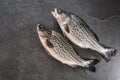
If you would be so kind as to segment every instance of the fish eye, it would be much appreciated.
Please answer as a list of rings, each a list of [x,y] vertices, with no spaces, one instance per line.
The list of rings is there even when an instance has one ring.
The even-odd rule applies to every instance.
[[[60,10],[58,10],[58,13],[61,14],[63,12]]]
[[[46,35],[47,34],[46,31],[43,31],[43,34]]]
[[[44,31],[46,30],[46,27],[45,26],[41,26],[41,30]]]

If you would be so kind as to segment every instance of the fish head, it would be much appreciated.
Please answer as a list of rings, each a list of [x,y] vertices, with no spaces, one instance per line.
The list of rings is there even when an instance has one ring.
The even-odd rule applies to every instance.
[[[38,24],[37,27],[37,31],[40,38],[49,38],[51,35],[51,30],[46,29],[46,27],[42,25]]]
[[[70,14],[68,12],[61,10],[60,10],[56,8],[55,7],[54,11],[51,11],[51,13],[53,16],[57,21],[60,25],[66,23],[64,22],[68,22],[69,19],[70,21]]]

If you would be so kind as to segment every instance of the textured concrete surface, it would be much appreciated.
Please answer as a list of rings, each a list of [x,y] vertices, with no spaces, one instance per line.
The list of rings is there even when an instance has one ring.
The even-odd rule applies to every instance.
[[[120,7],[119,3],[120,1],[116,0],[83,0],[0,0],[0,80],[120,80],[120,26]],[[51,29],[53,29],[57,31],[60,31],[58,25],[55,21],[55,19],[51,16],[50,12],[54,7],[66,10],[74,13],[83,18],[94,31],[98,36],[101,42],[108,46],[115,47],[118,51],[116,56],[112,58],[112,60],[108,63],[107,63],[95,52],[91,50],[86,50],[76,47],[78,50],[80,55],[87,58],[91,57],[95,57],[99,59],[100,59],[100,61],[96,66],[97,69],[95,73],[89,71],[84,69],[79,68],[73,69],[71,67],[62,64],[46,54],[39,40],[36,30],[36,26],[39,22],[40,23],[46,26]]]

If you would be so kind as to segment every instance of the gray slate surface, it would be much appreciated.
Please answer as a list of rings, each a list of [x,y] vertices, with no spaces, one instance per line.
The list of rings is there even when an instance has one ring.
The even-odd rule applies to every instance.
[[[86,0],[0,0],[0,80],[120,80],[120,36],[120,9],[119,0]],[[46,53],[39,40],[38,35],[36,31],[36,26],[39,22],[40,23],[46,26],[51,29],[53,29],[60,32],[59,26],[58,25],[53,17],[51,16],[50,11],[54,9],[55,7],[58,8],[66,10],[74,13],[83,18],[98,36],[101,42],[106,45],[108,46],[115,47],[118,51],[116,56],[112,58],[112,60],[108,63],[105,62],[95,51],[82,49],[76,47],[78,50],[80,55],[87,58],[91,57],[100,59],[100,64],[99,62],[96,66],[97,69],[95,73],[89,71],[84,69],[79,68],[73,69],[70,67],[66,65],[64,65],[54,59],[48,55]]]

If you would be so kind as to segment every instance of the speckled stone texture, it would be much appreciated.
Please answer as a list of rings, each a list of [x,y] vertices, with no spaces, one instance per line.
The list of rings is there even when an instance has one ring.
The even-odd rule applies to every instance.
[[[0,80],[120,80],[120,26],[120,4],[119,6],[120,1],[118,0],[0,0]],[[100,62],[96,65],[96,69],[97,68],[95,73],[89,71],[81,68],[76,68],[74,69],[66,65],[62,64],[54,59],[46,53],[39,40],[38,35],[36,31],[36,26],[38,23],[46,26],[51,29],[61,32],[59,27],[57,23],[53,17],[51,16],[50,11],[54,9],[55,7],[60,9],[67,10],[67,11],[72,12],[84,19],[87,23],[93,30],[98,36],[100,41],[104,44],[108,46],[114,47],[118,50],[116,56],[112,58],[111,62],[106,63],[95,51],[82,49],[78,47],[75,46],[78,51],[80,55],[86,58],[96,58],[100,60]]]

